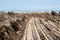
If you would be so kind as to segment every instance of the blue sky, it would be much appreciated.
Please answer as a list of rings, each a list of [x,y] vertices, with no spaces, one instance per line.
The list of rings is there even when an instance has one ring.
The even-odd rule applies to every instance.
[[[60,0],[0,0],[0,11],[3,10],[60,10]]]

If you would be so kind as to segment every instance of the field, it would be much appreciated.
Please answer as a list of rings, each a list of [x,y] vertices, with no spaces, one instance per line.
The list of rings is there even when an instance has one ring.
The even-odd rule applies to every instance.
[[[60,14],[53,11],[51,13],[45,12],[33,12],[29,13],[31,12],[25,12],[27,13],[23,12],[18,13],[10,12],[0,12],[0,40],[60,40]]]

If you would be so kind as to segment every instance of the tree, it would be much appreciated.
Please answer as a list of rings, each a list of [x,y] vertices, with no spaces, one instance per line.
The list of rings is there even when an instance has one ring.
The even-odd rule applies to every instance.
[[[60,15],[60,10],[59,13]]]
[[[14,13],[12,12],[8,12],[8,15],[12,17],[14,16]]]
[[[55,11],[51,11],[52,16],[53,15],[56,15],[56,12]]]

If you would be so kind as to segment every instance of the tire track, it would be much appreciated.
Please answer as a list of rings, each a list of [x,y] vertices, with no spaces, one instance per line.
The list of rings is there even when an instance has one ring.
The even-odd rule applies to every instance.
[[[31,18],[27,24],[26,27],[25,34],[23,38],[23,40],[41,40],[41,39],[38,32],[34,23],[34,18]]]
[[[46,39],[47,40],[53,40],[53,39],[50,35],[46,28],[45,27],[40,21],[38,18],[35,19],[36,21],[37,28],[38,26],[39,28]]]

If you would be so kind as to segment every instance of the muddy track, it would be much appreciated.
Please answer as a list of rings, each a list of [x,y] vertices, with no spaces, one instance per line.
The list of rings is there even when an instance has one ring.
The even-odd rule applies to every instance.
[[[58,18],[60,18],[59,14],[55,14],[43,13],[38,13],[24,14],[20,14],[16,13],[16,14],[11,13],[13,14],[9,13],[10,14],[7,13],[5,14],[0,14],[0,40],[60,40],[60,19]]]

